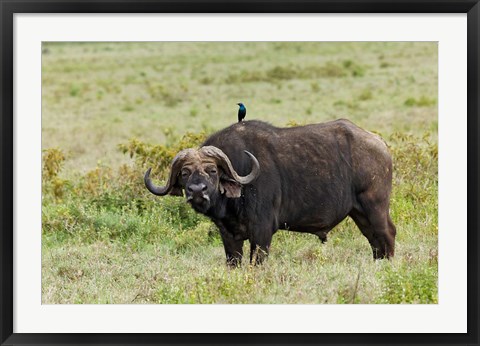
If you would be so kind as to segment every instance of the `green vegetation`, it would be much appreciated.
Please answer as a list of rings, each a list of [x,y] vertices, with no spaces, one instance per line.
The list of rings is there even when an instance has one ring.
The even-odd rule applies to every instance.
[[[42,144],[43,148],[42,253],[42,303],[348,303],[437,303],[438,258],[437,83],[437,46],[433,43],[308,43],[282,42],[260,43],[45,43],[42,64]],[[199,145],[207,135],[236,121],[237,102],[244,102],[248,110],[247,119],[261,119],[279,126],[294,126],[344,117],[373,132],[380,134],[387,142],[394,158],[394,186],[391,204],[391,215],[397,227],[396,257],[391,261],[373,261],[368,242],[349,218],[330,233],[328,242],[323,244],[313,235],[279,231],[273,238],[271,255],[263,266],[252,267],[245,262],[241,268],[232,270],[225,267],[223,247],[217,229],[209,220],[193,211],[181,197],[154,197],[143,187],[143,172],[153,166],[153,177],[164,180],[172,158],[181,149]]]

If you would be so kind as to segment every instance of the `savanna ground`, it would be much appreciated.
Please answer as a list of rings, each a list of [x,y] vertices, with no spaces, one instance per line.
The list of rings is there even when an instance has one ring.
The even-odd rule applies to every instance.
[[[42,189],[42,302],[46,304],[94,303],[437,303],[438,254],[437,89],[437,43],[304,43],[273,42],[269,43],[173,43],[44,43],[42,49],[42,140],[43,158]],[[154,197],[143,186],[143,172],[152,165],[159,184],[165,178],[169,163],[178,150],[199,144],[206,135],[235,122],[238,102],[246,103],[247,119],[262,119],[280,127],[347,118],[364,128],[382,135],[387,142],[394,158],[394,177],[390,212],[397,229],[396,256],[392,261],[373,261],[368,241],[348,218],[332,231],[326,244],[321,244],[316,236],[283,231],[274,234],[270,256],[263,266],[251,267],[245,261],[241,268],[232,270],[225,267],[224,251],[217,229],[205,218],[194,213],[181,197]]]

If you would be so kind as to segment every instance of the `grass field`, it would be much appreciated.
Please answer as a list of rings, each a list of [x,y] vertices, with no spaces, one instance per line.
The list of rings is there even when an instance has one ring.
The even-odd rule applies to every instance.
[[[42,49],[42,147],[43,151],[42,256],[42,302],[46,304],[71,303],[363,303],[437,303],[438,256],[437,85],[437,43],[380,42],[330,43],[298,42],[171,43],[44,43]],[[396,256],[392,261],[372,261],[369,243],[349,218],[332,230],[327,244],[321,244],[315,236],[282,231],[274,235],[270,257],[263,266],[251,267],[246,263],[234,271],[225,267],[223,246],[214,225],[207,219],[193,212],[182,198],[153,196],[143,187],[143,174],[148,166],[157,166],[156,176],[166,178],[165,167],[178,149],[197,145],[210,133],[235,122],[239,101],[247,106],[247,119],[261,119],[278,126],[321,122],[345,117],[366,129],[380,134],[387,142],[394,158],[394,184],[390,212],[397,229]]]

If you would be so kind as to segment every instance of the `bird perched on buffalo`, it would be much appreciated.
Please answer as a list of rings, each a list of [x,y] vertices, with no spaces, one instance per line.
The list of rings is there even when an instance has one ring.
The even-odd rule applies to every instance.
[[[239,106],[238,115],[238,122],[240,122],[245,118],[246,114],[246,109],[242,102],[237,104]]]

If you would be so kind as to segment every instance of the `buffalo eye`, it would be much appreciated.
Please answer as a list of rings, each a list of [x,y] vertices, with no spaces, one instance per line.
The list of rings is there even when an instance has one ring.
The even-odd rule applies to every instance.
[[[181,176],[183,179],[187,179],[190,175],[191,173],[188,169],[184,169],[183,171],[182,169]]]
[[[209,175],[216,175],[217,173],[217,168],[215,167],[211,167],[207,168],[207,171]]]

